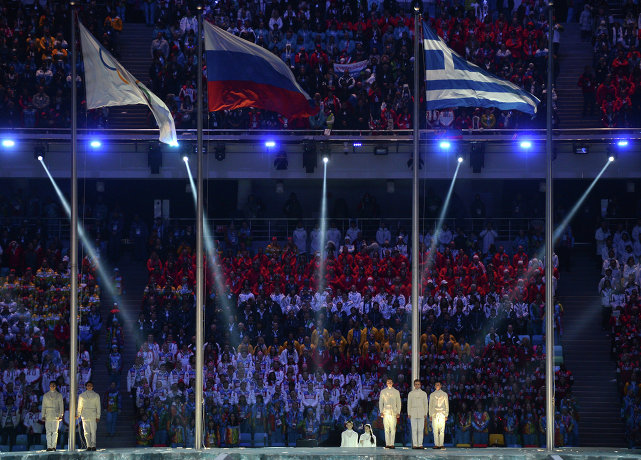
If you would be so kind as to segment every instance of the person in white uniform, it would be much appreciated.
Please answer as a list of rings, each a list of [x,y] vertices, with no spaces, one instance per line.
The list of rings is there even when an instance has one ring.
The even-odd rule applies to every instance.
[[[93,382],[89,381],[85,385],[86,391],[79,395],[78,401],[76,418],[81,417],[82,421],[85,439],[88,451],[96,451],[96,437],[97,425],[100,419],[101,408],[101,404],[99,395],[93,391]]]
[[[412,439],[412,449],[423,449],[423,437],[425,421],[428,414],[428,397],[426,392],[421,389],[421,383],[419,379],[415,379],[414,382],[414,388],[408,395],[407,409],[411,427]]]
[[[445,424],[449,414],[449,403],[447,393],[441,390],[441,382],[435,382],[435,391],[430,394],[429,401],[429,415],[433,430],[434,438],[434,449],[444,449],[443,444]]]
[[[372,428],[370,424],[364,424],[364,433],[360,435],[359,442],[359,447],[376,447],[376,437],[373,433]]]
[[[56,389],[57,385],[55,381],[51,381],[49,384],[50,391],[44,394],[42,400],[41,419],[45,422],[45,426],[47,443],[47,451],[55,451],[57,443],[59,426],[64,414],[64,404],[62,396]]]
[[[345,424],[346,430],[342,432],[341,439],[341,447],[358,447],[358,435],[353,429],[353,422],[349,419]]]
[[[392,379],[387,379],[386,383],[387,387],[380,392],[379,401],[379,411],[383,419],[386,448],[394,449],[395,436],[396,432],[397,419],[401,411],[401,400],[399,391],[393,387],[393,383]]]

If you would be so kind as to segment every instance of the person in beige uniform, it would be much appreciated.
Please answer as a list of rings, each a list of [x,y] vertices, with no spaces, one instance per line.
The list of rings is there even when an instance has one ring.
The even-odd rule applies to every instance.
[[[441,382],[435,382],[435,391],[430,394],[429,401],[429,415],[433,430],[434,438],[434,449],[443,449],[444,430],[446,421],[449,414],[449,403],[447,393],[441,390]]]
[[[426,392],[421,389],[421,383],[419,379],[415,379],[414,382],[414,388],[408,395],[407,409],[411,427],[412,439],[412,449],[423,449],[423,435],[425,422],[428,412],[428,397]]]
[[[85,383],[86,391],[79,395],[78,402],[77,413],[76,418],[81,417],[82,421],[85,439],[88,451],[96,451],[96,439],[97,423],[99,422],[101,410],[101,404],[99,395],[93,391],[93,383],[89,381]]]
[[[62,395],[56,390],[57,386],[55,381],[52,380],[49,385],[50,391],[44,394],[42,400],[41,419],[45,422],[45,426],[47,443],[47,451],[55,451],[57,443],[59,425],[64,413],[64,405]]]
[[[379,401],[379,410],[380,414],[383,418],[386,448],[394,449],[395,436],[396,430],[397,419],[401,411],[401,400],[399,391],[393,387],[393,383],[392,379],[387,379],[386,383],[387,387],[380,392]]]

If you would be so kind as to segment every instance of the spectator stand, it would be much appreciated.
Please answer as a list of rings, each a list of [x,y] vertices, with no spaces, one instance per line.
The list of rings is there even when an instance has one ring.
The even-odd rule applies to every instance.
[[[404,398],[409,388],[409,266],[402,238],[393,248],[385,249],[373,238],[346,242],[329,227],[328,240],[338,237],[337,251],[329,243],[324,292],[316,292],[318,259],[299,252],[291,239],[282,245],[277,239],[259,250],[219,251],[218,262],[227,292],[215,292],[211,265],[206,270],[207,287],[205,364],[206,441],[208,446],[269,445],[296,445],[299,439],[312,439],[323,445],[335,445],[345,420],[354,418],[357,430],[370,421],[379,439],[383,438],[377,411],[377,396],[386,375],[392,375]],[[421,315],[421,373],[426,387],[441,379],[451,399],[453,417],[449,419],[446,438],[450,445],[538,445],[544,444],[542,316],[542,264],[521,248],[509,253],[493,245],[491,251],[474,257],[473,245],[442,242],[430,266],[424,249],[421,253],[422,280]],[[188,446],[193,437],[193,353],[194,283],[193,232],[166,232],[167,238],[153,248],[147,266],[149,277],[138,322],[140,349],[128,375],[129,402],[139,411],[136,427],[138,445]],[[558,445],[576,445],[576,408],[571,392],[572,378],[561,362],[556,371],[557,407],[559,414],[556,437]],[[401,417],[397,438],[402,444],[408,442],[408,421]],[[561,309],[557,309],[557,327],[561,325]],[[372,369],[363,375],[355,369]],[[428,426],[426,444],[431,443]]]

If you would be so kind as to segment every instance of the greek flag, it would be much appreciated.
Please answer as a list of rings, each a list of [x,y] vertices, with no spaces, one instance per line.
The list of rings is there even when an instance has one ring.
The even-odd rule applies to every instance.
[[[501,110],[516,110],[533,115],[537,112],[538,99],[512,83],[498,78],[469,62],[450,49],[441,38],[424,23],[423,28],[423,41],[425,57],[425,73],[427,110],[433,110],[456,107],[495,107]]]

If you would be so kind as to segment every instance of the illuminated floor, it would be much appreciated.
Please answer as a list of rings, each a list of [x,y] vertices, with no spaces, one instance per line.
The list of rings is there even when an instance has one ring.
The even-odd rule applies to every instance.
[[[448,448],[444,450],[414,450],[407,448],[398,448],[391,450],[380,448],[347,449],[337,448],[292,448],[274,447],[264,448],[206,449],[198,452],[192,449],[148,448],[98,450],[94,452],[87,452],[80,450],[72,453],[64,451],[51,452],[41,451],[0,453],[0,458],[5,459],[45,458],[62,459],[138,460],[190,459],[197,460],[293,460],[297,459],[312,460],[347,460],[351,459],[368,460],[374,457],[384,459],[400,460],[404,458],[411,459],[434,459],[451,458],[465,460],[482,460],[486,459],[507,460],[524,459],[528,460],[549,459],[557,460],[566,459],[578,460],[587,459],[591,460],[608,459],[641,459],[641,450],[594,448],[574,448],[558,449],[550,453],[542,449],[493,448],[481,449],[470,449]]]

